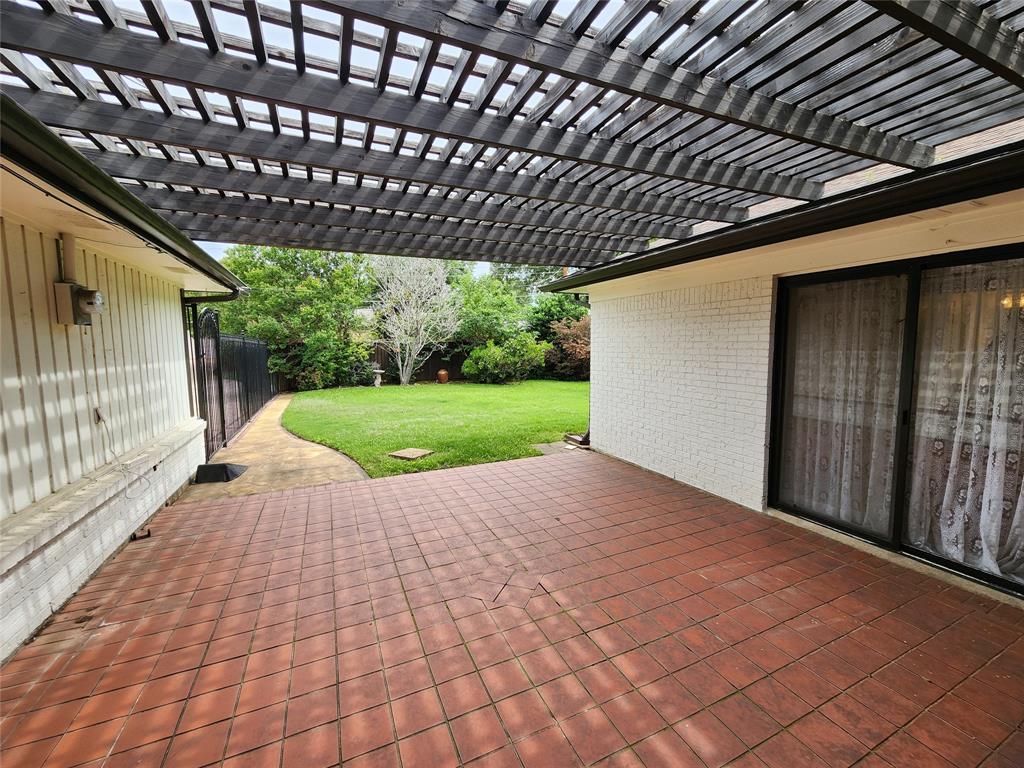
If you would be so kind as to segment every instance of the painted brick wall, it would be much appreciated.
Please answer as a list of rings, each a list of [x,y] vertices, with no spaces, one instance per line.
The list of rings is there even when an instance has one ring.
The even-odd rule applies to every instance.
[[[764,507],[773,287],[772,277],[758,277],[613,299],[592,298],[592,357],[591,435],[594,448],[756,509]]]

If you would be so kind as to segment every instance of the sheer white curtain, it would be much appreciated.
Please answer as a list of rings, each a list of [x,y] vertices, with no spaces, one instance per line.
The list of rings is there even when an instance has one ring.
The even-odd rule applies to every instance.
[[[1024,583],[1024,497],[1022,493],[1022,452],[1024,448],[1024,258],[1008,261],[924,271],[922,284],[910,475],[907,535],[910,544],[958,562]]]
[[[878,533],[887,533],[890,515],[902,339],[906,299],[906,277],[895,276],[795,287],[790,295],[785,404],[783,415],[779,495],[783,503]]]

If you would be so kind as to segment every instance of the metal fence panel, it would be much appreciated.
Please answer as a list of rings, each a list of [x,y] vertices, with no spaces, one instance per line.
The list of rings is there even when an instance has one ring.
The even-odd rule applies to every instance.
[[[196,353],[196,377],[199,414],[206,422],[205,443],[208,458],[230,441],[242,428],[277,392],[275,377],[271,376],[268,369],[269,352],[265,343],[241,336],[225,335],[220,334],[218,313],[211,307],[198,312],[193,309],[193,334]]]

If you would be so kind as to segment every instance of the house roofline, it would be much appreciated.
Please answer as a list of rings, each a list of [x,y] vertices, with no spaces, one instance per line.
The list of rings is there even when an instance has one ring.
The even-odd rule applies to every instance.
[[[180,231],[135,197],[120,184],[67,144],[7,95],[0,93],[0,155],[69,196],[122,226],[137,236],[228,289],[234,297],[247,291],[247,285]]]
[[[568,291],[599,283],[836,230],[1018,189],[1024,187],[1024,140],[903,175],[828,198],[668,245],[655,248],[606,264],[582,270],[540,288],[549,292]]]

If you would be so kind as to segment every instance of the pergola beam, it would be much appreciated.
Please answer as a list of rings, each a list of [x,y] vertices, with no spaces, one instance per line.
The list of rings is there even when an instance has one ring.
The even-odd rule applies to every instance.
[[[485,224],[439,219],[360,212],[303,203],[294,204],[248,200],[242,197],[228,197],[161,190],[137,190],[136,196],[152,208],[166,212],[181,211],[281,223],[299,223],[320,226],[338,227],[369,232],[418,235],[425,238],[433,236],[485,242],[518,243],[553,248],[571,248],[592,251],[607,251],[609,259],[612,254],[642,250],[647,243],[644,239],[601,236],[522,228],[517,226],[501,227]]]
[[[444,259],[473,262],[480,261],[583,268],[600,265],[600,262],[580,262],[568,260],[564,263],[541,259],[528,253],[504,251],[498,256],[485,251],[440,253],[430,250],[421,250],[410,248],[389,248],[385,251],[375,252],[368,250],[342,247],[328,237],[305,238],[301,237],[292,238],[279,234],[254,233],[250,231],[205,233],[181,228],[182,232],[194,240],[221,243],[227,245],[241,244],[312,250],[321,250],[419,258]],[[543,257],[549,260],[549,253]]]
[[[134,157],[124,153],[84,150],[83,154],[104,171],[115,177],[157,183],[308,201],[316,201],[342,206],[394,211],[527,227],[571,230],[579,232],[637,238],[684,239],[692,233],[688,225],[601,216],[538,211],[523,207],[455,200],[438,195],[426,195],[369,187],[364,187],[240,170],[197,165],[193,163],[149,157]]]
[[[172,161],[151,157],[134,157],[124,153],[83,150],[83,154],[104,171],[115,177],[149,182],[308,201],[317,201],[342,206],[397,211],[466,220],[539,228],[564,229],[580,232],[638,238],[686,239],[692,232],[688,225],[602,216],[540,211],[522,207],[455,200],[438,195],[426,195],[369,187],[364,187],[240,170],[205,166],[183,161]]]
[[[872,0],[871,5],[895,19],[1024,90],[1024,47],[1018,34],[972,2],[949,0]]]
[[[641,62],[623,52],[584,40],[569,42],[548,28],[540,27],[509,14],[499,15],[475,0],[419,0],[414,4],[383,0],[321,0],[312,4],[379,24],[391,25],[408,32],[569,78],[779,136],[881,161],[911,167],[927,167],[934,158],[933,148],[870,127],[814,111],[651,58]]]
[[[160,41],[129,30],[111,28],[97,34],[97,25],[63,14],[46,14],[4,0],[0,38],[4,47],[185,86],[196,86],[236,96],[419,132],[424,131],[454,139],[668,178],[798,199],[815,199],[821,195],[822,185],[803,179],[616,142],[546,126],[537,126],[480,114],[474,110],[417,99],[411,95],[382,92],[271,66],[255,67],[247,61],[224,54],[213,56],[201,49],[180,43]],[[811,119],[813,113],[796,115],[795,120]],[[856,134],[857,127],[847,124],[840,127]],[[364,3],[357,6],[376,9],[378,3]]]
[[[278,135],[252,128],[239,128],[219,122],[209,122],[142,109],[127,109],[115,104],[79,100],[74,97],[4,86],[3,90],[43,122],[56,127],[148,141],[163,145],[179,146],[358,174],[450,187],[585,206],[688,219],[709,219],[735,222],[745,219],[745,210],[727,206],[617,190],[613,188],[540,179],[523,174],[516,174],[368,150],[285,134]]]
[[[518,260],[554,265],[577,266],[599,264],[608,260],[608,254],[572,248],[554,248],[516,243],[494,243],[432,236],[424,237],[409,233],[376,233],[304,224],[255,221],[188,213],[173,213],[166,217],[169,222],[195,239],[223,242],[258,244],[274,244],[280,242],[303,243],[293,247],[319,248],[364,253],[402,255],[402,251],[412,251],[437,258],[464,258],[513,261]]]

